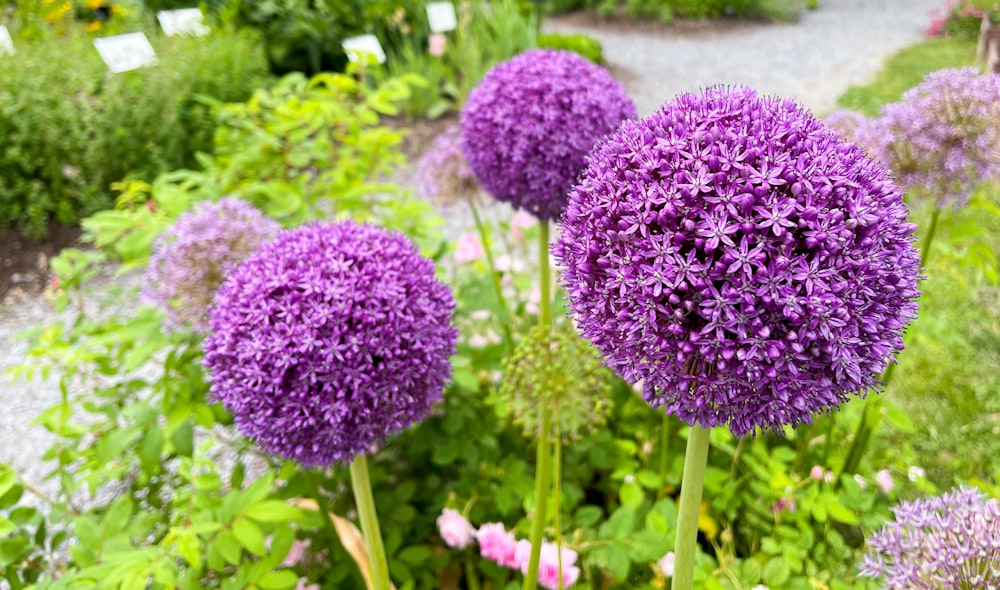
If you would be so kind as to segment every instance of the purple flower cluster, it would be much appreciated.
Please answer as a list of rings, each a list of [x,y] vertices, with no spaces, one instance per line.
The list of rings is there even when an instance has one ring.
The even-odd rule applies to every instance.
[[[237,427],[270,453],[313,467],[348,461],[426,415],[432,403],[439,399],[451,371],[449,356],[454,353],[457,333],[451,322],[455,303],[449,288],[435,279],[433,262],[422,257],[404,235],[347,221],[338,223],[309,225],[281,233],[230,274],[218,293],[210,317],[212,332],[205,342],[205,364],[211,371],[211,395],[233,413]]]
[[[636,117],[635,106],[621,85],[602,68],[571,52],[550,50],[532,50],[494,67],[471,93],[461,114],[463,149],[470,166],[484,188],[496,198],[545,220],[557,219],[565,206],[567,193],[585,164],[585,158],[598,140],[618,127],[623,120]]]
[[[200,332],[208,332],[207,313],[215,293],[229,272],[260,246],[278,233],[280,226],[244,201],[236,198],[224,198],[216,202],[201,202],[193,210],[183,213],[153,244],[153,251],[144,278],[143,298],[166,311],[166,327],[171,328],[187,325]]]
[[[871,135],[871,144],[876,155],[893,171],[904,188],[917,196],[936,200],[937,206],[963,206],[978,183],[988,180],[1000,180],[1000,75],[991,74],[981,75],[973,68],[939,70],[929,74],[921,84],[908,91],[900,102],[885,105]]]
[[[684,94],[642,121],[628,122],[594,151],[578,185],[572,190],[553,253],[564,269],[562,278],[581,332],[602,352],[608,365],[631,384],[642,380],[644,399],[693,425],[727,426],[737,435],[810,421],[812,413],[837,407],[849,394],[873,388],[894,353],[903,348],[902,331],[915,315],[919,261],[901,193],[882,166],[869,159],[859,147],[847,143],[792,100],[760,96],[749,88],[712,87],[699,94]]]
[[[861,575],[885,580],[885,588],[895,590],[935,590],[944,588],[969,589],[1000,588],[1000,501],[988,498],[976,488],[957,488],[937,497],[900,503],[894,510],[895,520],[873,535],[861,567]]]
[[[451,125],[435,138],[432,144],[422,156],[417,165],[416,185],[424,197],[433,200],[441,205],[449,205],[459,200],[468,200],[475,197],[480,189],[479,185],[466,160],[462,150],[461,129],[459,125]]]

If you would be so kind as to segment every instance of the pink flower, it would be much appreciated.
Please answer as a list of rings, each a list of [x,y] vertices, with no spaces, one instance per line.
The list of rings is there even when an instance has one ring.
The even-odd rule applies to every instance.
[[[576,551],[565,547],[561,548],[551,543],[543,543],[541,549],[538,576],[538,583],[544,588],[551,590],[559,589],[560,573],[561,569],[563,587],[568,587],[574,584],[580,576],[580,569],[574,565],[578,556]],[[526,571],[526,564],[523,571]]]
[[[773,513],[778,514],[782,512],[792,512],[796,509],[796,505],[793,499],[785,497],[780,499],[773,504],[771,508]]]
[[[292,566],[300,562],[301,562],[310,546],[311,542],[310,540],[297,540],[296,538],[293,542],[285,558],[281,564],[285,566]]]
[[[577,552],[565,547],[560,548],[554,543],[543,542],[540,552],[538,575],[538,583],[544,588],[551,590],[557,590],[559,586],[559,574],[561,565],[563,587],[569,587],[578,580],[581,571],[574,565],[578,557]],[[529,566],[531,547],[530,541],[522,540],[517,542],[515,553],[521,573],[526,574]],[[560,565],[560,554],[562,561]]]
[[[894,487],[894,482],[889,470],[879,470],[876,474],[875,479],[876,483],[881,491],[886,494],[890,492]]]
[[[865,490],[867,487],[867,482],[864,477],[859,474],[855,474],[854,479],[862,490]]]
[[[657,565],[664,576],[669,578],[673,577],[674,569],[675,554],[672,551],[665,554],[661,559],[657,561]]]
[[[820,481],[824,479],[824,472],[825,472],[824,468],[819,465],[814,465],[810,472],[810,477],[815,480]]]
[[[488,523],[481,526],[475,535],[480,547],[480,552],[482,556],[492,560],[505,567],[519,569],[521,564],[516,560],[517,542],[513,533],[508,533],[502,523]]]
[[[462,264],[474,262],[480,258],[483,254],[483,249],[477,237],[471,234],[463,234],[459,239],[454,255],[456,262]]]
[[[320,590],[320,584],[306,584],[306,578],[300,578],[296,586],[295,590]]]
[[[476,534],[474,527],[460,513],[453,509],[445,508],[437,519],[437,524],[441,537],[449,547],[463,549],[471,544]]]
[[[445,35],[441,33],[432,33],[428,40],[428,51],[431,56],[442,56],[446,50],[447,39]]]
[[[532,227],[537,223],[537,219],[533,216],[525,211],[519,210],[513,217],[510,222],[510,227],[515,239],[519,242],[524,239],[524,233],[520,230]]]

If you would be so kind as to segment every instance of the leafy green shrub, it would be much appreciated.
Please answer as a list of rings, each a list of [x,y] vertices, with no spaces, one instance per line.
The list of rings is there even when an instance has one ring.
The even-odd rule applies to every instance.
[[[159,58],[159,65],[111,76],[86,36],[74,35],[20,45],[16,59],[6,58],[0,73],[0,224],[17,226],[30,235],[41,235],[49,218],[68,223],[111,205],[110,184],[130,173],[150,177],[169,169],[193,166],[196,151],[210,151],[214,124],[203,96],[232,101],[247,98],[266,72],[254,38],[248,35],[217,32],[199,39],[151,38]]]
[[[550,0],[546,5],[547,9],[557,14],[584,9],[597,8],[600,14],[605,18],[622,12],[631,18],[657,18],[662,22],[668,22],[674,18],[699,19],[729,17],[761,18],[771,20],[792,20],[798,17],[806,6],[805,0]]]
[[[571,34],[547,33],[538,36],[538,47],[572,51],[594,63],[604,64],[603,48],[600,41],[584,34]]]

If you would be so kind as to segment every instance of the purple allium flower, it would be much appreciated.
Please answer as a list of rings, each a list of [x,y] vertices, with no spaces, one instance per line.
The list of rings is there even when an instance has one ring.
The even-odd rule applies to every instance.
[[[457,333],[450,323],[455,303],[449,288],[435,279],[433,262],[422,257],[404,235],[347,221],[330,224],[314,224],[282,232],[232,272],[217,294],[210,316],[212,332],[205,342],[205,364],[211,371],[211,395],[233,413],[238,428],[270,453],[311,466],[323,466],[347,461],[423,417],[440,396],[451,371],[449,356],[454,353]]]
[[[545,220],[557,219],[565,206],[568,191],[585,165],[585,158],[598,140],[618,127],[622,121],[636,116],[635,106],[622,86],[607,71],[572,52],[549,50],[531,50],[494,67],[471,93],[461,114],[463,149],[470,166],[484,188],[496,198]]]
[[[200,332],[208,332],[207,313],[214,295],[228,273],[266,241],[272,239],[281,227],[249,204],[237,198],[224,198],[216,202],[201,202],[194,209],[180,215],[174,223],[154,241],[150,260],[144,278],[143,298],[166,311],[166,327],[171,328],[188,325]]]
[[[939,70],[929,74],[922,83],[908,91],[900,102],[884,106],[876,130],[871,133],[876,154],[895,173],[900,184],[915,196],[935,200],[938,207],[964,205],[979,182],[1000,179],[1000,75],[991,74],[981,75],[973,68]]]
[[[871,536],[868,552],[861,565],[861,575],[885,580],[885,587],[892,590],[983,589],[1000,588],[1000,502],[987,497],[976,488],[961,487],[934,498],[902,502],[893,509],[896,520]]]
[[[874,142],[871,134],[877,130],[877,121],[871,119],[860,113],[844,109],[839,109],[828,115],[823,122],[829,127],[835,130],[846,140],[860,145],[866,148]]]
[[[421,157],[417,165],[416,185],[425,198],[433,200],[441,206],[449,205],[461,199],[466,200],[474,198],[479,192],[480,188],[475,176],[470,169],[462,150],[461,129],[457,124],[448,127],[434,139],[432,144]]]
[[[791,100],[760,96],[749,88],[712,87],[700,94],[684,94],[641,122],[627,122],[591,154],[589,165],[572,192],[553,251],[564,270],[562,278],[581,332],[599,348],[607,364],[631,384],[643,380],[643,398],[690,423],[710,427],[726,424],[737,435],[809,421],[812,413],[837,407],[849,394],[878,386],[877,377],[901,348],[903,327],[915,316],[919,260],[902,195],[883,168]]]

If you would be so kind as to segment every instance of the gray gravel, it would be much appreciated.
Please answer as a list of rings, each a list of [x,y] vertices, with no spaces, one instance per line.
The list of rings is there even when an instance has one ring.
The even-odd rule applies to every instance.
[[[805,13],[800,22],[785,24],[711,24],[664,27],[652,22],[635,25],[600,23],[580,17],[563,17],[546,21],[545,30],[564,32],[583,31],[601,40],[612,71],[621,77],[643,116],[655,110],[663,101],[679,93],[718,83],[743,83],[767,93],[798,97],[803,103],[821,115],[833,110],[836,97],[851,85],[865,83],[894,52],[920,39],[922,30],[928,23],[928,12],[944,3],[940,0],[821,0],[821,9]],[[0,376],[0,462],[11,462],[29,481],[41,483],[48,468],[40,458],[53,439],[41,428],[28,425],[41,411],[59,400],[59,391],[55,381],[14,382]],[[12,337],[19,331],[57,317],[44,300],[39,298],[0,306],[0,373],[24,361],[27,346]]]

